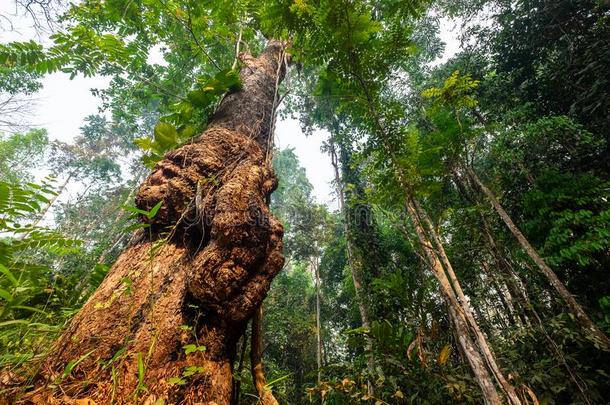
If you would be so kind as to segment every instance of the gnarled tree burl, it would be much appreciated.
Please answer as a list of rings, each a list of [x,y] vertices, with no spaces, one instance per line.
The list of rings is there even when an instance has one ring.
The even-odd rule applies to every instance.
[[[146,231],[136,236],[114,265],[100,287],[91,297],[56,344],[42,368],[43,381],[29,398],[42,403],[63,402],[78,398],[90,398],[99,403],[152,403],[161,398],[167,403],[203,403],[230,404],[232,384],[232,364],[236,343],[247,323],[264,298],[274,277],[283,266],[282,241],[283,227],[269,212],[265,200],[278,184],[267,157],[278,83],[284,76],[283,45],[272,40],[259,57],[242,56],[243,66],[241,73],[243,90],[227,95],[222,101],[204,133],[192,142],[167,154],[141,186],[135,201],[139,208],[149,210],[162,200],[161,209],[151,221],[152,239]],[[70,361],[79,361],[68,376],[61,377]],[[60,390],[48,385],[62,385]]]

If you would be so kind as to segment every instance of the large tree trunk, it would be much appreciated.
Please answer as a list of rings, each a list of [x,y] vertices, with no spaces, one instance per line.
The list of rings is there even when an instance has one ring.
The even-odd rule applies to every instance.
[[[38,387],[29,397],[36,403],[69,403],[78,398],[90,398],[99,403],[154,403],[161,398],[167,403],[196,403],[229,405],[232,392],[232,366],[236,344],[248,321],[264,299],[273,278],[282,267],[282,226],[270,213],[265,201],[277,183],[270,166],[268,151],[276,100],[277,85],[284,75],[283,45],[273,40],[258,58],[243,56],[242,81],[245,89],[224,97],[205,132],[196,140],[167,154],[143,183],[136,198],[137,207],[148,210],[162,200],[162,207],[150,223],[150,229],[135,236],[101,285],[84,306],[51,351],[42,368]]]
[[[599,348],[605,351],[610,351],[610,340],[595,324],[557,276],[553,270],[547,265],[545,261],[518,228],[490,189],[482,182],[471,167],[466,166],[466,171],[469,177],[477,186],[488,199],[495,210],[526,253],[536,265],[566,304],[569,310],[574,316],[586,336]]]

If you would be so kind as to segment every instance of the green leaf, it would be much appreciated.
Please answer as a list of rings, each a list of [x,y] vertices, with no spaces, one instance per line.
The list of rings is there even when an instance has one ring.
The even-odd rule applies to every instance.
[[[196,128],[191,125],[188,125],[180,131],[180,139],[184,141],[188,140],[192,138],[197,135],[197,131]]]
[[[93,349],[80,357],[76,360],[69,361],[65,368],[61,378],[62,380],[69,376],[75,367],[83,361],[92,354],[95,350],[96,349]]]
[[[9,280],[12,284],[16,286],[19,284],[17,279],[8,268],[1,264],[0,265],[0,273],[4,274]]]
[[[143,164],[147,167],[151,169],[160,161],[163,160],[163,156],[155,153],[152,154],[143,156],[142,159]]]
[[[266,387],[270,387],[275,384],[284,380],[288,378],[291,374],[287,374],[283,376],[282,376],[271,381],[267,382]]]
[[[122,208],[127,211],[132,213],[147,216],[149,215],[149,211],[143,210],[138,208],[134,206],[123,205]]]
[[[125,233],[129,233],[134,231],[138,229],[146,228],[150,227],[150,224],[142,223],[135,223],[137,224],[133,224],[122,229],[122,232]]]
[[[0,289],[0,298],[2,298],[9,302],[11,302],[13,299],[12,295],[7,291],[3,289]]]
[[[171,124],[164,122],[159,122],[154,129],[154,135],[155,141],[163,151],[168,150],[172,148],[177,145],[178,141],[178,136],[176,128]]]
[[[206,350],[205,346],[200,346],[193,344],[190,344],[183,346],[184,351],[187,355],[198,351],[203,352]]]
[[[141,149],[147,151],[153,150],[154,148],[153,142],[150,138],[144,137],[140,138],[138,138],[134,139],[133,143]]]
[[[189,366],[187,367],[186,367],[182,374],[183,377],[188,377],[192,376],[196,374],[199,374],[204,372],[204,368],[200,366]]]
[[[17,309],[22,309],[34,312],[41,314],[45,316],[49,316],[50,315],[46,312],[40,309],[29,306],[19,305],[15,305],[11,307]]]
[[[30,322],[27,320],[23,319],[19,319],[17,320],[12,320],[1,322],[0,323],[0,327],[16,325],[26,325],[30,326]]]
[[[161,200],[146,214],[145,214],[149,220],[155,217],[161,207],[163,203],[163,200]]]
[[[207,107],[213,100],[209,93],[205,89],[200,89],[191,91],[187,94],[187,98],[193,106],[200,107],[200,108]]]
[[[143,358],[141,353],[139,351],[137,355],[138,369],[138,384],[135,391],[137,395],[141,390],[148,391],[148,390],[144,383],[145,373],[145,366]]]
[[[186,383],[187,382],[183,379],[179,377],[171,377],[170,379],[169,377],[168,383],[172,385],[185,385]]]
[[[223,90],[223,92],[227,90],[231,91],[240,91],[243,87],[239,75],[235,70],[229,69],[225,69],[216,74],[215,78],[226,90]]]

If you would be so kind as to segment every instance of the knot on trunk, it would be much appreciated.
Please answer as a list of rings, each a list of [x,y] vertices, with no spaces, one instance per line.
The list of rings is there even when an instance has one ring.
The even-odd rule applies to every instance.
[[[256,307],[264,298],[272,278],[283,266],[281,238],[283,234],[283,227],[271,214],[265,202],[266,195],[277,183],[272,171],[246,160],[241,163],[217,192],[215,212],[210,231],[211,235],[210,243],[193,260],[194,265],[188,283],[188,289],[195,299],[222,318],[238,322],[249,318]]]
[[[135,200],[137,208],[148,211],[162,200],[162,206],[153,218],[141,217],[142,221],[151,224],[155,230],[176,226],[176,231],[181,231],[192,226],[195,219],[200,219],[197,214],[196,199],[197,195],[205,199],[208,205],[213,206],[213,194],[226,180],[234,169],[246,156],[252,161],[262,161],[262,152],[260,147],[255,141],[240,133],[220,127],[210,127],[204,134],[194,141],[166,154],[164,159],[157,164],[151,173],[141,186]]]

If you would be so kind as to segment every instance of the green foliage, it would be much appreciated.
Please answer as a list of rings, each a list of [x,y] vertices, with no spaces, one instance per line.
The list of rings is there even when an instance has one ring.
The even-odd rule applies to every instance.
[[[542,239],[542,250],[553,266],[574,265],[585,267],[594,263],[598,266],[604,266],[600,262],[610,247],[610,208],[604,196],[610,187],[610,182],[605,182],[593,176],[575,176],[553,172],[548,172],[538,178],[536,187],[524,197],[524,214],[532,219],[526,223],[528,233]]]
[[[48,138],[46,130],[42,129],[34,129],[24,134],[0,135],[0,173],[5,182],[10,183],[20,183],[30,180],[30,176],[29,171],[39,165],[48,146]]]
[[[288,403],[301,403],[304,399],[305,384],[311,382],[316,365],[315,349],[316,345],[314,312],[315,308],[315,292],[311,274],[307,270],[306,265],[297,263],[283,270],[275,279],[265,303],[265,316],[264,320],[265,337],[268,347],[265,352],[265,365],[268,382],[291,373],[285,379],[274,385],[273,390],[278,400]]]
[[[431,218],[470,303],[503,371],[520,392],[530,387],[541,403],[602,403],[608,396],[608,358],[581,336],[575,324],[500,221],[460,171],[466,164],[480,174],[524,233],[599,325],[610,333],[608,166],[608,5],[593,0],[451,1],[384,0],[375,2],[318,0],[162,1],[90,0],[71,5],[46,48],[33,41],[0,44],[0,92],[11,95],[37,92],[41,75],[53,72],[111,77],[109,87],[92,91],[102,102],[100,114],[88,117],[74,144],[49,143],[41,129],[0,139],[0,365],[18,365],[44,351],[62,325],[97,286],[127,241],[126,233],[150,226],[136,220],[154,218],[161,204],[147,211],[133,207],[133,192],[145,172],[133,159],[142,151],[149,169],[167,153],[201,133],[222,96],[242,88],[234,66],[237,37],[241,35],[240,50],[256,54],[267,38],[288,39],[293,60],[287,113],[298,113],[305,130],[328,129],[337,154],[346,207],[341,213],[315,203],[313,189],[293,150],[276,151],[273,164],[280,181],[270,205],[285,226],[286,268],[276,279],[265,304],[266,378],[281,403],[481,403],[483,399],[460,350],[435,280],[428,270],[404,211],[405,198],[415,196]],[[61,197],[52,206],[53,218],[38,221],[56,196],[52,183],[30,184],[32,166],[48,156],[47,168],[85,186],[77,198]],[[441,51],[436,19],[453,15],[466,22],[464,49],[444,64],[429,64]],[[322,381],[317,383],[315,298],[311,264],[320,264],[323,356]],[[348,243],[355,263],[363,269],[363,292],[372,312],[371,328],[363,328],[348,256]],[[197,327],[181,326],[196,339],[182,347],[182,355],[205,356],[205,347],[197,343]],[[256,402],[247,364],[240,375],[243,403]],[[183,386],[205,370],[189,365],[168,381]],[[147,357],[139,352],[136,396],[145,391]],[[65,366],[65,379],[90,352]],[[131,294],[132,280],[124,277],[120,294]],[[369,344],[376,363],[372,370],[367,363]],[[367,381],[374,386],[375,395],[368,394]]]
[[[0,45],[0,64],[6,67],[23,66],[34,65],[44,59],[45,55],[44,54],[42,45],[39,44],[32,40],[27,42],[13,42]],[[50,71],[56,70],[55,68]]]
[[[202,346],[193,344],[189,344],[184,346],[183,347],[184,353],[187,355],[192,353],[201,352],[205,352],[206,349],[205,346]]]
[[[34,73],[28,72],[24,67],[12,67],[0,66],[0,92],[4,92],[13,95],[21,93],[29,95],[34,93],[41,89],[42,85],[39,81],[41,75]]]
[[[226,93],[241,90],[241,84],[238,74],[232,70],[224,70],[207,80],[199,79],[197,88],[187,93],[185,100],[171,106],[172,113],[161,118],[160,122],[156,124],[153,133],[153,139],[147,138],[138,138],[134,140],[134,144],[147,153],[142,159],[145,166],[152,168],[158,161],[162,160],[165,153],[176,148],[199,134],[197,127],[201,125],[202,114],[211,114],[220,96]],[[204,124],[207,120],[207,115],[203,120]]]
[[[432,99],[436,105],[449,105],[457,109],[464,108],[472,108],[476,107],[478,103],[476,99],[471,96],[471,92],[479,86],[479,80],[473,80],[470,75],[462,76],[457,69],[444,82],[442,88],[432,87],[422,92],[422,97]]]
[[[57,231],[50,230],[37,224],[37,218],[55,195],[52,183],[48,179],[40,185],[32,183],[21,186],[0,181],[0,354],[0,364],[20,363],[44,349],[41,343],[58,331],[57,327],[70,313],[70,309],[61,307],[56,290],[62,287],[62,276],[53,272],[45,263],[45,254],[58,255],[65,255],[75,251],[80,245],[79,241],[66,238]]]

